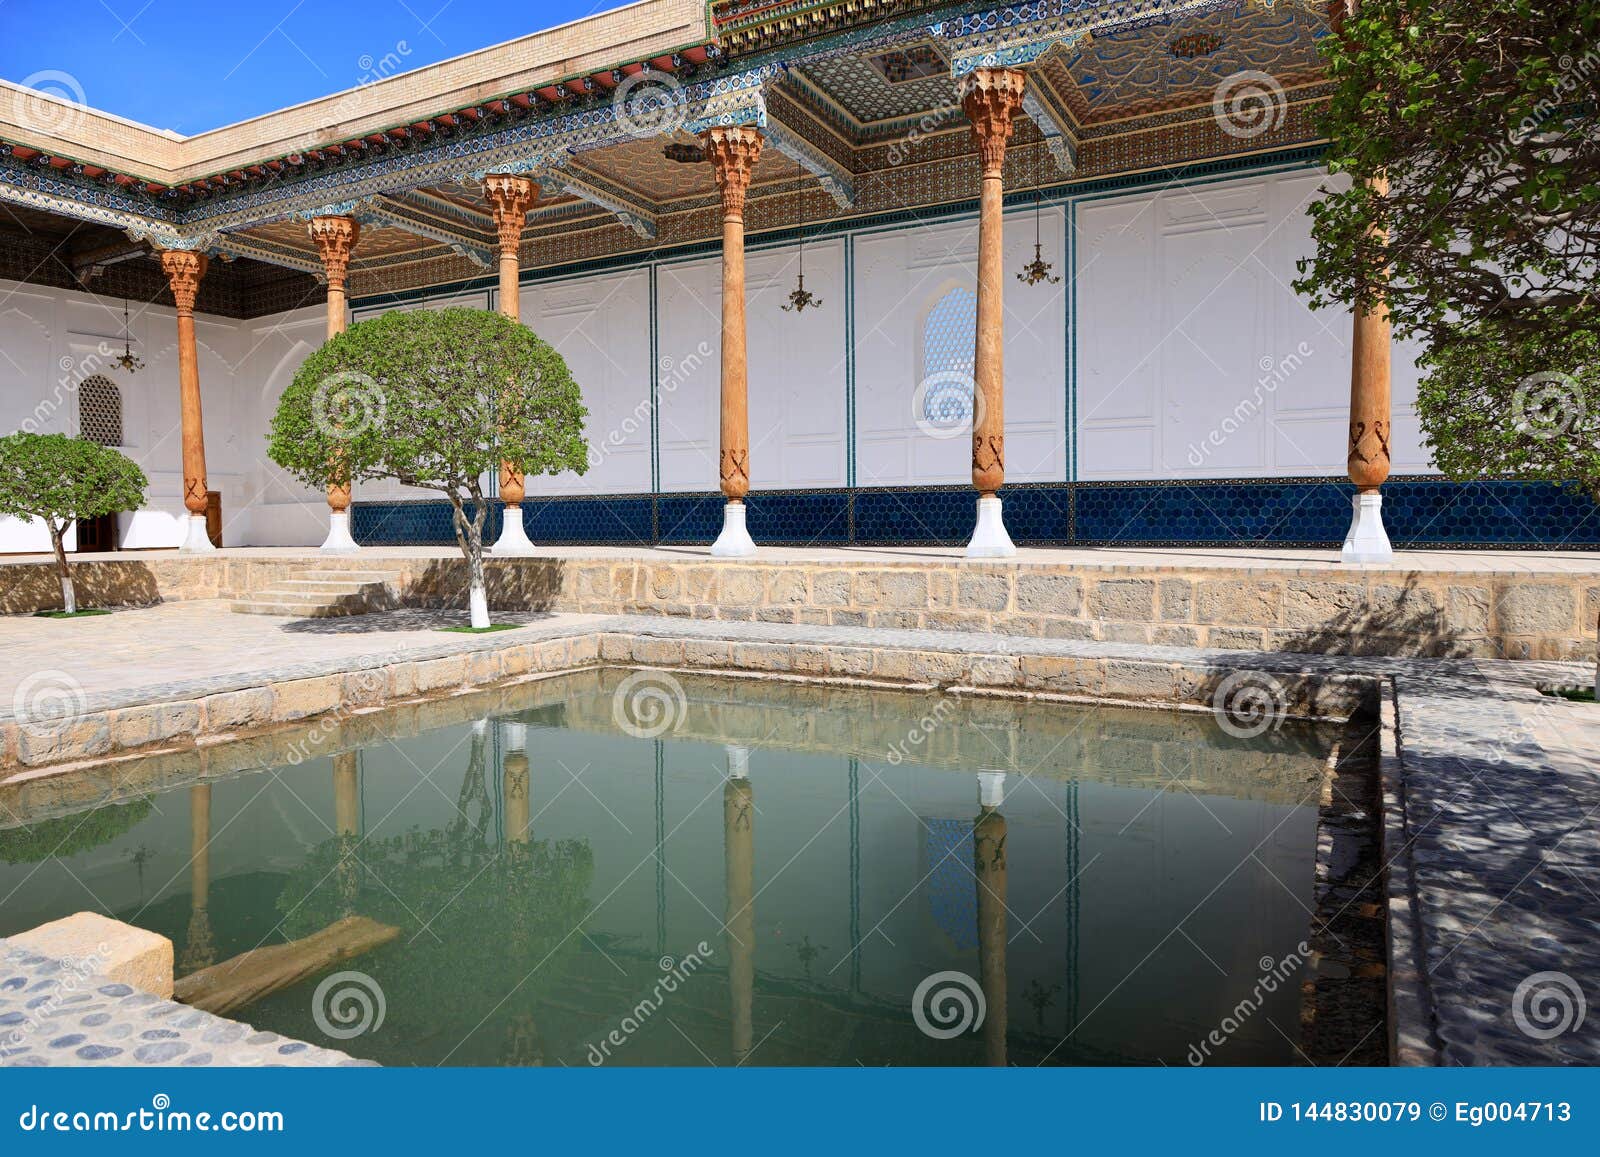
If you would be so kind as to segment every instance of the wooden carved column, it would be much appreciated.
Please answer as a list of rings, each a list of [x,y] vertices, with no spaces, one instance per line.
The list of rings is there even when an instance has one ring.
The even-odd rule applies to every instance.
[[[719,126],[708,129],[701,137],[721,196],[723,219],[721,322],[721,356],[720,485],[726,500],[723,529],[712,549],[713,556],[746,558],[757,552],[746,527],[745,497],[750,489],[744,238],[744,206],[753,171],[762,151],[763,137],[755,128],[743,126]]]
[[[484,193],[492,212],[498,239],[499,312],[514,321],[520,321],[519,278],[519,251],[527,213],[537,203],[537,186],[531,178],[508,174],[488,174],[483,181]],[[533,544],[528,540],[522,519],[521,504],[525,495],[524,475],[509,463],[501,462],[499,490],[503,505],[502,532],[491,552],[500,556],[524,556],[534,553]]]
[[[359,225],[353,218],[342,216],[324,216],[311,219],[309,230],[325,268],[327,284],[327,337],[331,339],[346,330],[346,285],[350,258],[359,237]],[[348,484],[330,486],[327,492],[330,520],[329,533],[321,549],[328,552],[347,553],[359,549],[350,531],[349,512],[352,491]]]
[[[195,553],[216,549],[207,534],[206,515],[208,498],[198,360],[193,311],[199,286],[207,268],[207,258],[202,254],[185,250],[161,250],[160,261],[169,281],[176,305],[179,354],[180,409],[184,503],[187,512],[185,537],[180,550]]]
[[[976,528],[966,551],[968,557],[1007,557],[1016,551],[1003,523],[999,490],[1004,480],[1003,272],[1003,162],[1013,122],[1021,107],[1025,78],[1021,70],[980,68],[962,78],[960,89],[961,102],[978,145],[981,164],[980,209],[974,371],[974,414],[972,476],[978,495]]]
[[[1390,473],[1391,401],[1391,327],[1386,304],[1380,298],[1370,308],[1356,307],[1353,324],[1350,418],[1347,466],[1351,481],[1356,485],[1351,526],[1341,552],[1342,562],[1388,562],[1394,554],[1382,520],[1381,486]],[[1381,198],[1387,195],[1387,179],[1380,176],[1369,184],[1374,195]]]

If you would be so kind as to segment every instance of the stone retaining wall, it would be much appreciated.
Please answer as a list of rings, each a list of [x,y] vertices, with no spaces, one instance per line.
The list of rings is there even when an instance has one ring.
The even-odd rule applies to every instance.
[[[601,613],[647,613],[713,620],[979,631],[1023,636],[1233,649],[1373,655],[1573,660],[1594,658],[1600,576],[1553,573],[1344,570],[1328,568],[1140,568],[1023,562],[970,564],[946,561],[883,563],[528,559],[490,562],[491,602],[499,608]],[[82,605],[132,605],[168,599],[239,597],[266,588],[296,572],[320,566],[350,569],[360,561],[237,557],[186,559],[77,563]],[[408,606],[464,605],[465,565],[459,559],[373,557],[369,566],[399,572],[397,595]],[[0,609],[13,613],[61,605],[54,575],[46,566],[0,566]]]

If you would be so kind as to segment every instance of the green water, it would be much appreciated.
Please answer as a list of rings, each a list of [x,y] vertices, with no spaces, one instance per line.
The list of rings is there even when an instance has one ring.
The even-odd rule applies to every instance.
[[[670,688],[608,670],[374,716],[269,745],[271,768],[250,765],[251,752],[188,757],[103,777],[76,794],[15,796],[0,829],[0,936],[89,908],[170,936],[182,975],[254,948],[306,937],[351,914],[401,929],[392,943],[338,966],[382,993],[383,1021],[346,1040],[323,1031],[347,1026],[314,1005],[321,974],[231,1014],[254,1024],[393,1065],[1181,1063],[1225,1019],[1231,1028],[1213,1063],[1294,1063],[1299,1033],[1298,975],[1292,959],[1264,994],[1262,969],[1291,955],[1310,929],[1318,784],[1327,736],[1288,725],[1246,742],[1225,734],[1209,716],[825,689],[752,681],[684,678]],[[950,1037],[938,1017],[912,1013],[919,984],[946,972],[984,1022]],[[960,1021],[960,1002],[933,1002]]]

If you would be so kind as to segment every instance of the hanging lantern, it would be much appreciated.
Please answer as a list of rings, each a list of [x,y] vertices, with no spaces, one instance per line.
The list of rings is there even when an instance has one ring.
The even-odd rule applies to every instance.
[[[125,348],[122,354],[113,359],[113,365],[129,373],[136,372],[144,367],[144,360],[131,352],[131,332],[129,320],[127,299],[125,297],[124,306],[124,332]]]
[[[1035,285],[1045,282],[1052,284],[1059,283],[1062,278],[1051,274],[1052,264],[1043,260],[1040,233],[1040,212],[1041,196],[1036,189],[1035,196],[1035,255],[1033,260],[1025,265],[1022,271],[1017,274],[1018,280],[1030,285]]]
[[[801,175],[802,182],[800,195],[799,224],[800,236],[799,240],[797,286],[788,296],[787,303],[781,307],[786,312],[802,313],[807,307],[818,308],[822,304],[821,300],[807,290],[804,285],[804,254],[805,232],[803,171],[797,162],[797,174]]]

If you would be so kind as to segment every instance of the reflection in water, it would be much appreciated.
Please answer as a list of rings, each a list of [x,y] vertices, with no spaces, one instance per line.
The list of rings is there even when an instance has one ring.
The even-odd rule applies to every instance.
[[[163,794],[147,815],[54,861],[0,870],[1,934],[77,910],[83,881],[118,913],[179,941],[185,975],[259,945],[300,939],[352,914],[403,929],[399,939],[351,963],[382,985],[388,1009],[382,1031],[338,1045],[385,1063],[577,1064],[618,1024],[628,1036],[603,1050],[608,1064],[1095,1063],[1177,1061],[1254,987],[1256,960],[1304,937],[1312,882],[1316,783],[1326,743],[1317,733],[1285,731],[1248,744],[1219,733],[1204,719],[1114,710],[959,701],[910,762],[889,763],[882,754],[925,709],[915,696],[688,678],[685,726],[651,741],[616,734],[610,721],[614,671],[520,687],[466,718],[467,697],[428,707],[455,715],[423,727],[418,715],[395,715],[398,739],[370,743],[263,775],[245,771]],[[974,977],[987,1005],[983,1027],[947,1041],[923,1036],[910,1017],[910,994],[924,978],[951,970]],[[1275,1063],[1293,1059],[1299,996],[1287,985],[1231,1042],[1224,1062]],[[261,1027],[322,1041],[310,1014],[310,982],[274,994],[238,1014]],[[143,905],[126,857],[143,846],[175,859],[188,847],[190,868]],[[717,947],[648,1017],[639,1012],[670,958],[681,961],[702,941]],[[26,833],[108,811],[38,818]],[[0,849],[22,846],[32,835],[0,827]],[[752,769],[762,777],[760,846]]]
[[[983,772],[978,775],[980,811],[973,823],[973,831],[980,980],[987,1011],[982,1029],[987,1065],[1006,1066],[1007,1000],[1006,820],[999,810],[1004,797],[1005,772]]]

